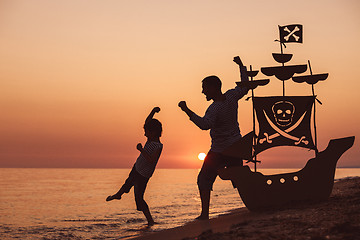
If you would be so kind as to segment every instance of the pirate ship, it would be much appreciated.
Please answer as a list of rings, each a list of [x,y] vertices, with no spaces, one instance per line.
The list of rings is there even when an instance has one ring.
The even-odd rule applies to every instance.
[[[224,155],[239,157],[254,163],[254,172],[248,166],[238,167],[230,167],[219,170],[219,176],[225,180],[231,180],[237,189],[242,200],[249,210],[259,210],[265,208],[281,206],[285,204],[308,200],[315,201],[327,199],[330,195],[333,187],[336,165],[338,160],[344,152],[351,148],[354,142],[355,136],[338,139],[332,139],[325,150],[318,152],[315,115],[316,111],[316,104],[321,104],[315,94],[314,85],[328,78],[328,73],[318,74],[313,74],[310,63],[299,65],[287,65],[294,55],[284,53],[283,48],[288,42],[303,43],[303,25],[295,25],[279,26],[280,38],[279,42],[281,52],[272,54],[275,61],[281,65],[261,68],[261,72],[265,75],[282,81],[283,95],[262,97],[254,96],[254,89],[260,85],[268,85],[270,79],[254,80],[259,71],[254,71],[251,66],[247,72],[250,79],[249,83],[237,82],[238,86],[246,84],[250,87],[253,110],[253,131],[244,136],[241,140],[224,151]],[[280,146],[289,146],[306,148],[314,151],[315,157],[307,161],[305,167],[299,171],[284,174],[264,175],[256,170],[257,162],[257,155],[267,149]],[[312,86],[312,96],[286,96],[285,91],[285,81],[291,80],[296,83],[306,83]],[[309,69],[310,74],[304,75],[295,75],[304,73]],[[235,62],[239,64],[240,59],[234,58]]]

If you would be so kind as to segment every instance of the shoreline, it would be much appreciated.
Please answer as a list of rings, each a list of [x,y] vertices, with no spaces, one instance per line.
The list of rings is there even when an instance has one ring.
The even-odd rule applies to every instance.
[[[207,221],[193,221],[179,227],[164,230],[157,232],[147,233],[130,239],[146,240],[165,239],[170,240],[187,239],[185,240],[200,239],[249,239],[253,240],[258,239],[308,239],[318,240],[333,239],[360,239],[360,177],[349,178],[335,180],[333,191],[328,200],[320,202],[308,203],[302,203],[289,207],[284,207],[274,210],[268,210],[260,212],[251,212],[245,207],[232,210],[230,213],[224,214]]]

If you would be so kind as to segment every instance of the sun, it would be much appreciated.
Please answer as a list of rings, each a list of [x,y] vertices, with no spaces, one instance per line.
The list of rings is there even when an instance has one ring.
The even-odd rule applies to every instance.
[[[206,155],[205,153],[199,153],[198,155],[198,159],[203,161],[205,159]]]

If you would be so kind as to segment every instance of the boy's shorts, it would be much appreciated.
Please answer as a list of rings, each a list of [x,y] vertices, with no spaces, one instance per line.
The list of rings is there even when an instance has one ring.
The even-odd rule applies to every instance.
[[[138,211],[143,211],[149,209],[147,204],[143,198],[149,178],[146,178],[136,171],[135,166],[134,166],[131,171],[123,186],[122,187],[124,191],[124,192],[128,193],[132,187],[134,187],[134,191],[136,206]]]
[[[199,190],[212,190],[214,181],[218,175],[218,170],[225,167],[238,166],[243,166],[243,162],[242,159],[224,156],[223,154],[210,151],[209,151],[205,159],[201,169],[198,175],[197,183],[198,185]]]

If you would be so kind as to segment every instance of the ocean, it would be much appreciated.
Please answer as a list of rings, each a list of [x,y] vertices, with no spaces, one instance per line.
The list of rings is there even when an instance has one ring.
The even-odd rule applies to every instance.
[[[121,200],[105,201],[107,196],[116,192],[127,177],[131,169],[55,169],[9,168],[0,170],[0,239],[126,239],[141,235],[148,232],[158,231],[183,225],[198,216],[200,212],[200,201],[196,183],[198,169],[157,169],[149,182],[145,195],[145,199],[157,224],[150,228],[146,227],[146,220],[141,212],[136,211],[133,190],[123,196]],[[214,217],[244,206],[238,194],[237,190],[233,188],[230,181],[224,181],[218,178],[215,183],[211,198],[210,217]],[[335,179],[355,176],[360,176],[360,168],[337,168]],[[262,174],[272,174],[296,171],[299,169],[261,169]]]

